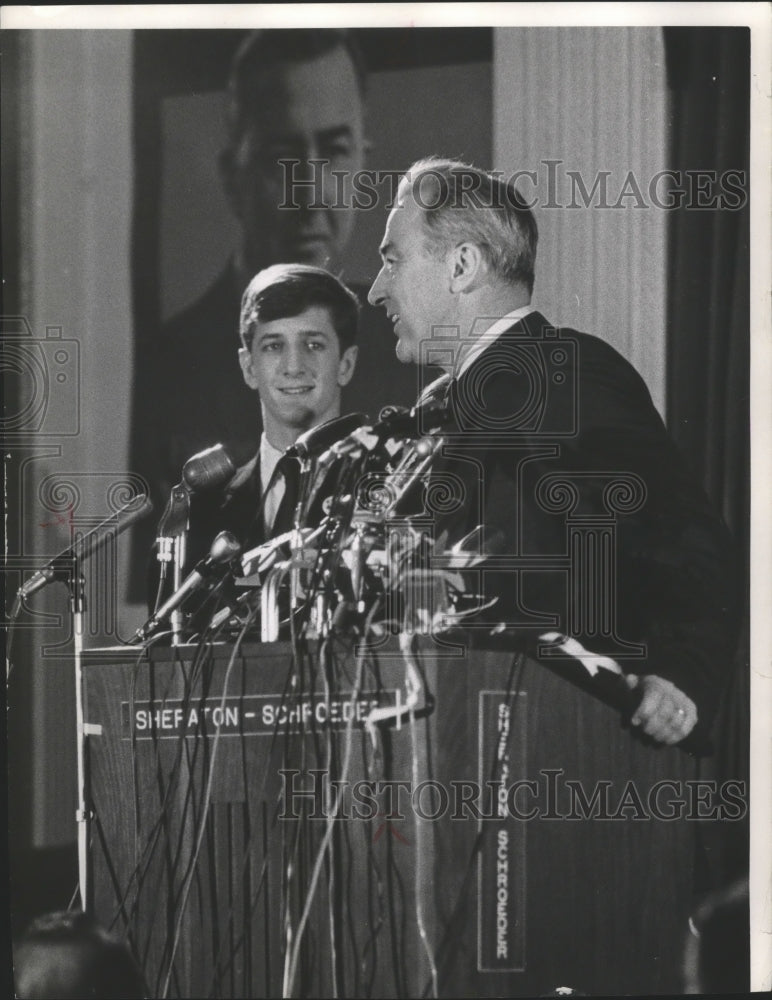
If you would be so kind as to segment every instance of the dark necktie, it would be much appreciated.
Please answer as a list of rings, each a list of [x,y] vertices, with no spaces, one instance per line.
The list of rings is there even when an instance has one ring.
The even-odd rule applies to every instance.
[[[300,463],[297,457],[284,454],[277,464],[275,476],[282,475],[284,479],[285,491],[280,502],[273,525],[268,533],[272,538],[290,530],[294,527],[295,513],[299,497],[300,477]]]

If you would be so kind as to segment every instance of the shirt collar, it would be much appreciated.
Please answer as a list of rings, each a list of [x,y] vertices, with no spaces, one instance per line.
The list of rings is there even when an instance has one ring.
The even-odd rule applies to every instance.
[[[416,405],[421,406],[438,393],[441,387],[445,386],[451,379],[456,379],[468,369],[474,361],[488,346],[516,323],[535,311],[534,307],[529,304],[512,311],[499,319],[494,320],[481,334],[475,336],[471,341],[471,345],[461,364],[449,374],[444,373],[424,388],[420,395]]]
[[[536,310],[531,304],[518,308],[491,323],[482,333],[476,336],[468,352],[461,363],[452,374],[454,378],[460,377],[489,345],[514,325]]]

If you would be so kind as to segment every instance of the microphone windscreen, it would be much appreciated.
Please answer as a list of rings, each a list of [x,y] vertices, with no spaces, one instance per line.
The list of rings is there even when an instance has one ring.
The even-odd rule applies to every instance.
[[[225,531],[221,531],[215,538],[210,549],[209,558],[214,565],[219,565],[230,561],[241,553],[241,545],[232,533]]]
[[[186,461],[182,471],[182,479],[190,491],[198,491],[220,487],[229,481],[235,473],[236,467],[230,455],[223,444],[217,444],[194,455]]]
[[[382,408],[379,413],[378,418],[379,423],[401,414],[406,415],[410,413],[410,408],[397,405],[387,405]]]
[[[428,404],[411,410],[399,407],[387,407],[381,414],[378,421],[373,428],[373,432],[383,438],[388,436],[414,438],[419,438],[452,423],[453,417],[452,411],[442,404]]]

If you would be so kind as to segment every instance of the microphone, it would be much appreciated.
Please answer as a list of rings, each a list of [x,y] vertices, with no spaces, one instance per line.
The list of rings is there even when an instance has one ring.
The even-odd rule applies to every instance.
[[[453,422],[453,413],[446,405],[438,403],[417,406],[410,410],[394,407],[387,407],[381,411],[378,421],[371,430],[381,438],[398,437],[419,438],[428,432],[445,426]]]
[[[347,436],[337,441],[320,455],[317,464],[317,475],[325,474],[327,469],[337,460],[346,456],[353,455],[357,456],[363,452],[372,452],[381,439],[373,433],[373,428],[364,425],[359,427]]]
[[[381,443],[391,438],[424,438],[423,450],[430,448],[434,451],[433,439],[425,436],[427,427],[438,429],[453,420],[451,411],[444,404],[433,404],[409,409],[390,405],[380,411],[378,422],[373,426],[366,425],[364,420],[347,436],[334,441],[320,456],[317,463],[317,476],[322,476],[339,459],[349,456],[359,458],[364,452],[372,452]],[[422,447],[417,447],[418,457],[423,457]]]
[[[171,546],[174,539],[178,539],[187,532],[190,509],[190,497],[192,493],[204,490],[212,490],[230,481],[235,474],[236,468],[231,456],[222,444],[218,444],[193,455],[184,464],[180,483],[173,487],[168,501],[157,528],[156,535],[158,542],[158,558],[161,563],[168,563],[171,558]]]
[[[132,641],[143,640],[157,628],[159,624],[180,606],[193,593],[205,585],[217,567],[228,563],[241,553],[241,545],[230,532],[224,531],[218,534],[212,544],[209,556],[205,559],[200,561],[174,593],[169,597],[146,623],[136,631]]]
[[[424,438],[427,426],[439,429],[444,424],[452,422],[452,414],[443,404],[435,404],[409,410],[403,407],[391,406],[383,408],[380,412],[378,421],[373,427],[365,425],[364,421],[347,436],[334,441],[321,455],[317,464],[318,472],[323,472],[336,461],[344,456],[353,455],[359,456],[364,452],[372,452],[379,443],[391,438]]]
[[[147,495],[143,494],[134,498],[69,547],[54,557],[43,567],[35,572],[29,580],[21,586],[17,593],[17,600],[24,600],[55,580],[63,580],[67,578],[75,560],[86,560],[110,539],[115,537],[137,521],[150,513],[154,506]]]
[[[285,453],[303,459],[311,458],[325,451],[332,445],[366,423],[368,419],[364,413],[354,413],[330,420],[305,432],[296,441]]]
[[[411,408],[409,407],[393,404],[389,404],[381,409],[378,416],[378,421],[381,422],[396,414],[406,414],[410,412]]]
[[[224,445],[220,443],[193,455],[185,463],[182,470],[182,481],[189,491],[195,491],[212,489],[225,484],[235,475],[236,467],[234,462]]]

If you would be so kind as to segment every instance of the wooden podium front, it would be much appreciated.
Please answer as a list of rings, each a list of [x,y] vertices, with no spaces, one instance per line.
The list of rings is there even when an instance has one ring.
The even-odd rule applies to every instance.
[[[311,649],[297,662],[288,644],[93,651],[84,656],[84,692],[91,827],[92,906],[99,921],[123,934],[144,969],[150,997],[418,996],[533,996],[567,985],[586,993],[679,992],[679,963],[691,898],[694,823],[677,803],[687,800],[695,763],[677,749],[652,748],[637,740],[613,709],[546,668],[512,653],[421,646],[411,670],[394,640],[360,658],[342,646]]]

